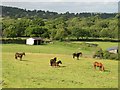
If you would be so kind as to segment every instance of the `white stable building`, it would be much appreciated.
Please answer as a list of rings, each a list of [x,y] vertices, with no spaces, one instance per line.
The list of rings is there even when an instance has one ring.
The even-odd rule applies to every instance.
[[[29,45],[39,45],[43,43],[44,42],[42,38],[29,38],[26,40],[26,44]]]

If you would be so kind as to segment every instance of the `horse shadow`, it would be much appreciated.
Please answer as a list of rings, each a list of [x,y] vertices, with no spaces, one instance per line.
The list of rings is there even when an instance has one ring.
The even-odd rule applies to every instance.
[[[104,72],[110,72],[110,70],[104,70]]]
[[[19,60],[22,61],[30,61],[28,60]]]
[[[60,68],[63,68],[67,66],[65,66],[60,66]]]

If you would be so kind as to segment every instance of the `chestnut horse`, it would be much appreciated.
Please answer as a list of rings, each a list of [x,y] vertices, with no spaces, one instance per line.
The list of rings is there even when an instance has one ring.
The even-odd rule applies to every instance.
[[[78,60],[81,55],[82,57],[82,52],[78,52],[80,53],[73,53],[73,58],[77,57]]]
[[[100,72],[101,71],[105,71],[103,64],[98,62],[94,62],[94,69],[96,69],[96,67],[99,67]]]
[[[24,54],[25,57],[25,52],[18,52],[16,53],[15,54],[15,59],[17,59],[19,57],[21,61]]]

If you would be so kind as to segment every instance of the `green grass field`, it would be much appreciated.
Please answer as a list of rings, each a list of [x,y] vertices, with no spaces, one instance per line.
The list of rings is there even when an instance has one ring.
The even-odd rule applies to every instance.
[[[91,47],[92,48],[83,46],[78,43],[58,42],[54,42],[53,44],[34,46],[23,45],[17,44],[3,44],[2,47],[2,62],[3,80],[4,80],[3,84],[3,88],[118,88],[118,61],[110,60],[105,60],[95,59],[88,57],[94,52],[95,48]],[[59,67],[51,67],[49,64],[49,60],[54,57],[57,57],[58,61],[59,59],[64,63]],[[97,67],[97,70],[94,70],[93,65],[93,61],[98,61],[103,63],[105,67],[106,71],[104,72],[99,71]],[[26,52],[26,56],[24,58],[23,56],[23,61],[15,60],[14,57],[15,52],[19,52],[17,51],[22,51]],[[83,57],[82,57],[78,60],[72,58],[72,52],[82,51],[84,53]],[[105,49],[111,46],[117,45],[117,43],[113,43],[109,42],[105,43],[104,42],[100,42],[100,46]]]

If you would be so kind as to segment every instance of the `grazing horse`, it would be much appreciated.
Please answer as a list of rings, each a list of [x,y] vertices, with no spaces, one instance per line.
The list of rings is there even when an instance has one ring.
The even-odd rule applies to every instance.
[[[25,52],[18,52],[16,53],[15,54],[15,59],[17,59],[19,57],[21,61],[24,54],[25,57]]]
[[[57,58],[56,57],[50,60],[50,62],[51,67],[53,63],[56,63]]]
[[[81,55],[82,57],[82,52],[78,52],[80,53],[73,53],[73,58],[77,57],[78,60]]]
[[[99,67],[100,72],[101,71],[105,71],[103,64],[98,62],[94,62],[94,69],[96,69],[96,67]]]
[[[59,61],[56,62],[56,66],[59,66],[60,68],[60,65],[58,65],[63,63],[59,60]]]
[[[63,63],[60,61],[60,60],[56,62],[57,58],[55,56],[54,58],[50,60],[50,65],[53,66],[60,66],[58,65]]]
[[[59,60],[59,61],[56,62],[52,64],[52,66],[56,66],[60,67],[60,65],[58,65],[63,63]]]

